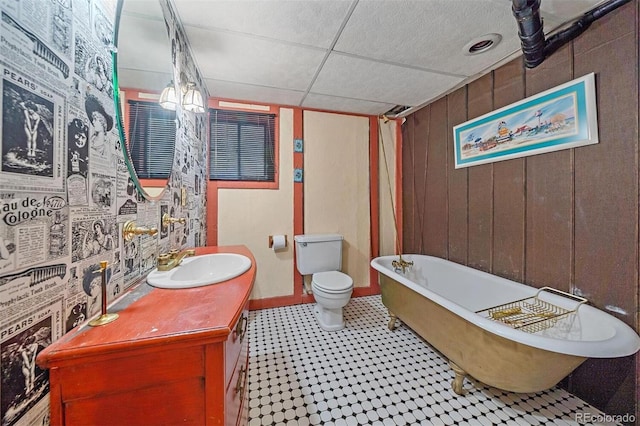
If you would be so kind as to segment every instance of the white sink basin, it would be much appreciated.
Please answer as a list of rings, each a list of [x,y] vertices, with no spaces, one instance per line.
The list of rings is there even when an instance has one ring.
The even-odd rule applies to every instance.
[[[147,277],[148,284],[154,287],[172,289],[180,289],[197,287],[222,282],[238,276],[247,271],[251,267],[251,262],[249,258],[243,255],[231,253],[216,253],[184,258],[180,265],[169,271],[163,271],[153,270]]]

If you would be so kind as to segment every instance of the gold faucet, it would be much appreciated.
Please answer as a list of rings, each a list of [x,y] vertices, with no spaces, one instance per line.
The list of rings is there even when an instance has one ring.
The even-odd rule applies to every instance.
[[[109,323],[117,319],[120,316],[116,313],[107,313],[107,283],[108,279],[107,275],[107,271],[108,261],[100,261],[100,268],[95,273],[101,273],[101,315],[88,323],[91,326],[101,326]]]
[[[138,227],[134,220],[130,220],[124,223],[122,234],[123,232],[123,237],[125,241],[131,241],[135,236],[144,234],[152,236],[157,234],[158,230],[154,227],[149,228],[143,227]]]
[[[392,265],[395,271],[397,272],[401,269],[403,274],[405,273],[407,268],[408,268],[414,265],[413,261],[405,261],[402,257],[400,254],[398,260],[394,260],[392,261]]]
[[[182,261],[185,257],[195,255],[195,249],[187,249],[180,252],[177,250],[172,250],[167,253],[160,254],[158,257],[158,264],[157,269],[160,271],[168,271],[180,265]]]
[[[162,225],[163,229],[165,229],[171,224],[175,223],[179,223],[184,225],[186,223],[186,219],[184,218],[177,218],[171,217],[168,213],[164,213],[162,217]]]

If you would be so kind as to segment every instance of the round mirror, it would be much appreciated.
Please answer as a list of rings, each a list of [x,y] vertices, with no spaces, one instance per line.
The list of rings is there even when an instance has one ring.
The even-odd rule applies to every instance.
[[[140,192],[148,199],[154,200],[162,196],[172,169],[175,143],[175,111],[162,108],[158,102],[162,91],[173,79],[173,70],[171,48],[166,24],[159,1],[139,0],[119,0],[117,12],[114,38],[117,50],[113,58],[115,73],[114,84],[116,108],[121,139],[127,152],[125,158],[133,182]]]

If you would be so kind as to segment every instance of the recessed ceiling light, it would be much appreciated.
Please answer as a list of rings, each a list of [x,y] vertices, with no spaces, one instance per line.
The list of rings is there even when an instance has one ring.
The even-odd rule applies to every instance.
[[[465,55],[474,55],[478,54],[483,53],[493,48],[499,44],[502,38],[501,34],[491,33],[475,38],[465,45],[463,50]]]

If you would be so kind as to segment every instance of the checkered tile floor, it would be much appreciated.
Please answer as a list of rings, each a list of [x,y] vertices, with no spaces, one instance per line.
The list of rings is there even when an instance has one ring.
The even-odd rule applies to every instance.
[[[373,425],[580,425],[587,416],[602,416],[600,412],[580,399],[559,388],[535,394],[517,394],[505,392],[465,380],[465,396],[458,396],[449,389],[453,374],[444,358],[403,324],[392,332],[387,329],[388,314],[378,295],[352,299],[345,309],[346,328],[336,332],[325,332],[318,327],[311,304],[252,311],[250,317],[249,426],[304,425],[342,426]]]

